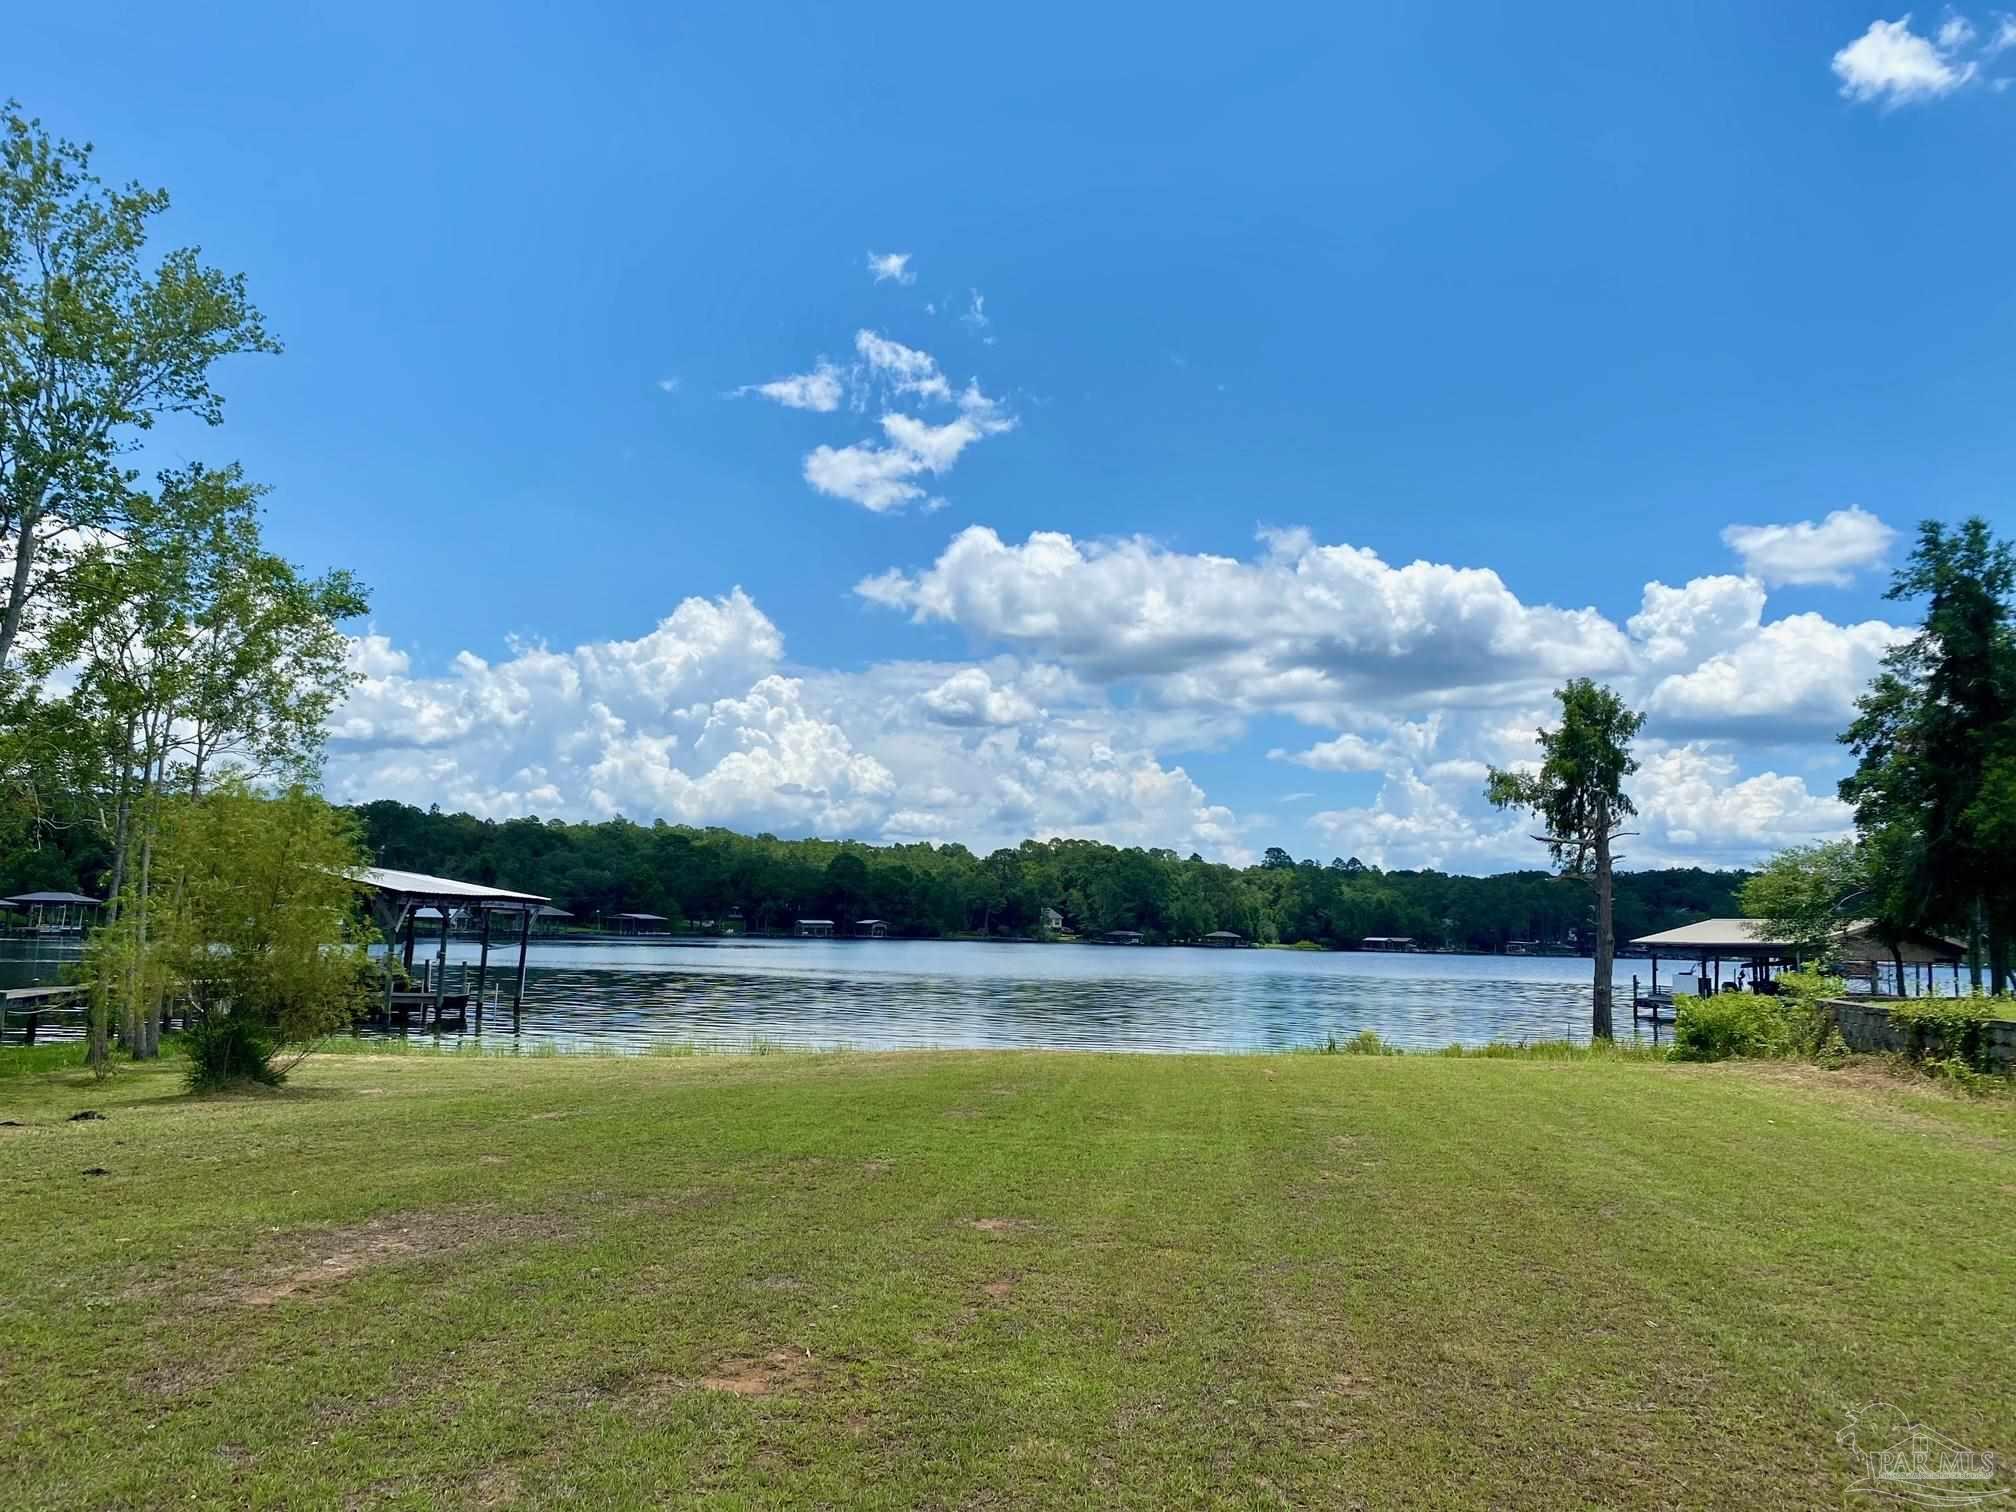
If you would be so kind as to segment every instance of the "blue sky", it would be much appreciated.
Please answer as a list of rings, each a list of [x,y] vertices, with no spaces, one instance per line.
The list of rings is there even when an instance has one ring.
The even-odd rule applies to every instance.
[[[1557,8],[1070,9],[530,7],[43,11],[10,27],[11,88],[55,131],[96,141],[103,173],[170,187],[169,235],[246,274],[288,354],[233,364],[223,431],[163,431],[158,456],[240,460],[272,487],[271,536],[304,563],[357,567],[377,597],[330,770],[331,791],[504,813],[603,815],[993,846],[1031,833],[1085,833],[1237,858],[1265,848],[1481,870],[1538,855],[1476,799],[1482,763],[1514,761],[1562,675],[1603,675],[1650,710],[1640,860],[1739,861],[1840,827],[1832,733],[1902,614],[1879,599],[1897,528],[1977,512],[2010,530],[2015,115],[2016,33],[1996,12],[1819,5]]]

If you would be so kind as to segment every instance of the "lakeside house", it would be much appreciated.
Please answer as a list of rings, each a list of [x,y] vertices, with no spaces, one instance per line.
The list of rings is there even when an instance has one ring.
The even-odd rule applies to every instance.
[[[888,937],[889,927],[887,921],[876,918],[858,920],[854,926],[855,936],[863,938],[880,939]]]
[[[1234,931],[1220,930],[1211,932],[1202,937],[1202,942],[1205,946],[1213,948],[1235,948],[1244,944],[1244,937]]]
[[[1042,932],[1052,934],[1062,932],[1064,925],[1063,915],[1055,907],[1045,906],[1039,910],[1039,927]]]
[[[802,938],[831,938],[834,934],[834,922],[829,919],[801,918],[796,921],[795,935]]]

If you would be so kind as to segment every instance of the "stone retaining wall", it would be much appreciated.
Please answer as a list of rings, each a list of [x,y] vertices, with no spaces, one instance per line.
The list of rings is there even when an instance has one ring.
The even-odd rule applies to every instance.
[[[1826,1006],[1849,1048],[1864,1052],[1915,1052],[1912,1030],[1893,1021],[1889,1004],[1850,998],[1829,1000]],[[1996,1071],[2006,1073],[2016,1070],[2016,1020],[1991,1020],[1984,1028],[1983,1034],[1987,1063]]]

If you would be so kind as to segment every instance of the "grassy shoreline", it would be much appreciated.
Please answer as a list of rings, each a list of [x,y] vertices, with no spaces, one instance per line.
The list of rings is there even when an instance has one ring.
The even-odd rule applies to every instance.
[[[0,1379],[38,1383],[0,1398],[0,1503],[27,1506],[287,1503],[289,1507],[594,1504],[1545,1506],[1836,1505],[1853,1471],[1835,1442],[1845,1406],[1881,1398],[1975,1449],[2016,1451],[2006,1340],[2016,1329],[2016,1273],[2003,1218],[2016,1191],[2016,1111],[1885,1079],[1783,1065],[1688,1067],[1623,1057],[1109,1056],[1023,1051],[499,1057],[425,1053],[316,1056],[283,1092],[187,1099],[169,1062],[97,1084],[72,1068],[0,1079],[0,1162],[11,1221],[0,1228]]]

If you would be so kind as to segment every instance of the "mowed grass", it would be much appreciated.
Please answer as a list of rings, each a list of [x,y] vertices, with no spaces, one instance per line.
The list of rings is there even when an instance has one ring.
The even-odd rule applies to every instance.
[[[282,1094],[187,1099],[170,1064],[97,1085],[74,1068],[0,1080],[0,1242],[0,1502],[35,1507],[580,1505],[1552,1507],[1838,1506],[1855,1469],[1835,1440],[1850,1407],[1880,1398],[1971,1448],[2016,1453],[2016,1121],[2006,1100],[1972,1102],[1858,1073],[1583,1060],[910,1053],[632,1058],[316,1057]]]

